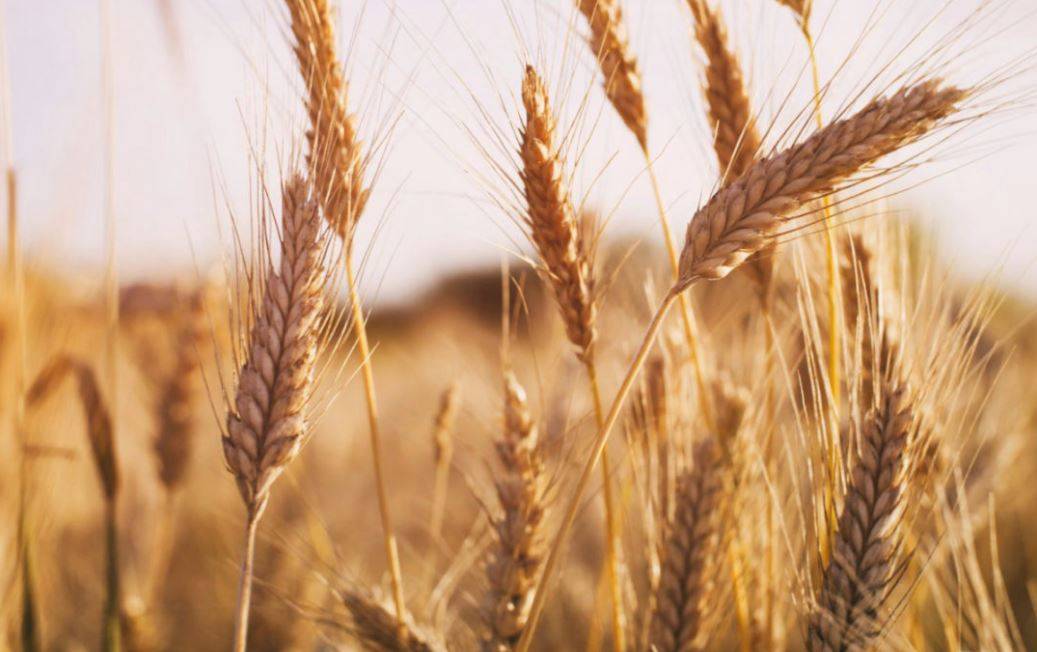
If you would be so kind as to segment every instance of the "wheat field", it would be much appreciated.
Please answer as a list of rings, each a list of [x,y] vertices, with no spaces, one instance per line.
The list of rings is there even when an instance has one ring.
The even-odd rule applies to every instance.
[[[190,266],[139,278],[120,269],[126,219],[118,220],[113,145],[122,127],[109,45],[120,3],[100,0],[100,261],[87,269],[23,234],[40,224],[22,179],[46,176],[60,194],[62,170],[38,170],[15,153],[20,88],[6,67],[20,55],[3,31],[6,252],[0,318],[0,650],[632,650],[1025,650],[1037,646],[1037,547],[1034,543],[1037,340],[1032,296],[999,280],[994,260],[983,278],[961,274],[941,248],[940,215],[917,215],[911,192],[946,176],[965,188],[1002,154],[1005,129],[1025,132],[1035,119],[1032,34],[1011,34],[1026,4],[1009,0],[950,0],[920,12],[903,0],[879,0],[846,42],[831,36],[847,1],[504,0],[495,8],[511,31],[492,34],[465,20],[466,1],[439,3],[441,24],[426,23],[393,4],[388,29],[334,0],[274,0],[247,7],[257,26],[271,27],[263,60],[242,49],[240,64],[259,89],[253,97],[207,98],[240,107],[241,157],[210,161],[208,181],[219,245],[198,249]],[[395,244],[378,235],[391,219],[406,237],[452,237],[447,186],[408,202],[393,176],[394,141],[414,125],[453,163],[466,201],[505,235],[476,266],[458,267],[429,240],[424,261],[383,253]],[[373,289],[391,264],[428,276],[402,302],[382,301]],[[176,2],[152,0],[171,61],[185,55]],[[638,48],[664,38],[682,45],[667,71]],[[643,33],[656,2],[670,4],[672,35]],[[660,102],[654,92],[679,73],[690,91],[685,103]],[[670,151],[683,147],[698,153],[698,169],[675,169]],[[396,40],[418,44],[422,65],[403,64]],[[454,101],[444,123],[435,121],[444,84]],[[436,39],[450,29],[468,46],[455,53]],[[887,26],[904,26],[898,42],[872,44]],[[244,198],[225,179],[248,178]],[[1032,206],[1023,191],[1002,200]],[[674,135],[673,117],[693,126]]]

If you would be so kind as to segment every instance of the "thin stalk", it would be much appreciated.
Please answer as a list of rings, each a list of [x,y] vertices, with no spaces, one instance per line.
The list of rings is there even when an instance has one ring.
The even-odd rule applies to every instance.
[[[237,652],[246,652],[252,588],[256,534],[259,520],[259,516],[251,507],[248,511],[248,519],[246,527],[245,547],[239,585],[239,591],[236,611],[233,650]]]
[[[695,376],[699,404],[707,426],[710,430],[714,429],[715,423],[705,381],[705,376],[698,347],[697,329],[691,308],[691,299],[687,294],[681,293],[678,299],[684,334]],[[642,149],[658,212],[659,219],[674,281],[679,278],[679,259],[674,237],[671,230],[654,165],[649,150],[645,147]]]
[[[444,518],[449,479],[451,454],[446,452],[436,465],[430,523],[430,537],[434,543],[439,540]]]
[[[21,572],[21,641],[23,649],[30,652],[40,649],[38,618],[33,584],[32,561],[30,553],[30,538],[28,534],[28,469],[24,434],[26,359],[27,344],[25,323],[24,276],[20,252],[17,204],[17,176],[14,162],[11,90],[7,52],[6,25],[6,2],[0,1],[0,70],[2,83],[0,105],[2,161],[5,167],[7,248],[6,255],[8,288],[11,288],[15,314],[11,336],[16,354],[11,372],[14,395],[11,416],[11,432],[15,434],[18,447],[19,486],[16,542],[18,553],[15,572]]]
[[[606,445],[602,450],[601,462],[606,525],[606,565],[611,597],[612,619],[613,649],[619,652],[623,652],[626,647],[624,610],[619,568],[621,549],[619,525],[619,517],[613,494],[611,465]],[[594,405],[596,427],[600,431],[604,425],[604,416],[596,365],[593,358],[588,358],[585,363]]]
[[[823,211],[822,219],[826,256],[826,263],[829,329],[828,387],[831,405],[831,425],[827,430],[827,460],[829,485],[826,490],[825,503],[827,518],[826,537],[822,538],[822,558],[826,566],[829,560],[831,543],[835,533],[836,519],[835,491],[836,487],[835,474],[841,466],[841,457],[837,440],[841,394],[840,354],[841,350],[841,296],[838,275],[838,260],[831,222],[831,198],[827,194],[822,200]],[[819,130],[824,127],[820,74],[814,39],[807,20],[800,22],[801,31],[807,44],[811,66],[814,100],[815,121]]]
[[[550,549],[541,578],[538,583],[527,626],[515,648],[516,652],[528,652],[546,599],[546,589],[560,556],[561,551],[574,523],[580,504],[594,470],[607,444],[609,433],[617,421],[625,400],[631,389],[641,368],[648,357],[666,316],[680,294],[671,290],[664,298],[646,331],[644,338],[627,372],[611,405],[603,426],[599,431],[570,499],[559,531]]]
[[[345,257],[348,287],[354,331],[357,339],[368,417],[370,440],[385,552],[390,573],[395,611],[398,623],[402,628],[405,618],[405,606],[401,572],[397,546],[393,530],[386,492],[376,398],[370,348],[367,337],[366,326],[357,285],[351,251]]]
[[[106,599],[103,620],[102,649],[108,652],[115,652],[121,649],[120,630],[120,585],[117,520],[116,515],[116,504],[114,498],[106,501],[105,506],[106,558]]]

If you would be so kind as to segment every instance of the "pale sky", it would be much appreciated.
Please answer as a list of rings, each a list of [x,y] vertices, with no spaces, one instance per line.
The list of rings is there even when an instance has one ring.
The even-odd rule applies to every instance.
[[[497,129],[511,148],[517,86],[527,51],[546,72],[566,125],[574,124],[573,152],[583,151],[573,185],[593,205],[614,215],[608,231],[656,238],[650,189],[633,142],[602,99],[593,64],[567,0],[371,0],[348,3],[340,18],[340,48],[350,55],[353,104],[362,116],[361,131],[370,142],[387,120],[396,119],[360,236],[361,249],[373,242],[365,281],[368,294],[392,300],[429,284],[442,271],[495,262],[520,239],[492,197],[504,187],[474,143]],[[297,75],[286,35],[286,18],[278,0],[167,0],[180,47],[174,50],[157,0],[110,0],[114,91],[114,182],[119,267],[124,278],[152,277],[219,259],[229,237],[228,207],[242,220],[249,215],[250,148],[267,147],[268,177],[275,181],[304,133]],[[23,243],[30,257],[91,279],[99,278],[102,255],[102,124],[99,0],[4,0],[4,32],[10,78],[14,161],[20,176]],[[978,137],[939,148],[938,176],[897,198],[896,205],[920,213],[937,232],[946,257],[962,275],[996,277],[1037,297],[1037,204],[1026,199],[1036,187],[1037,109],[1030,106],[980,124]],[[642,61],[653,145],[673,227],[679,233],[716,180],[697,83],[698,71],[689,35],[689,14],[680,0],[625,0],[632,45]],[[980,0],[814,0],[823,77],[838,73],[826,103],[833,114],[867,76],[877,73],[904,47],[892,70],[912,62],[911,52],[951,29]],[[764,120],[783,128],[810,97],[804,49],[787,11],[772,0],[721,1]],[[953,82],[972,82],[1002,67],[1037,42],[1037,21],[1028,0],[997,1],[993,14],[965,37],[978,40],[947,66]],[[840,66],[876,8],[871,31],[851,63]],[[1017,88],[1034,88],[1037,77],[1029,70],[1013,81]],[[499,146],[490,147],[495,160],[504,160]],[[788,108],[775,119],[785,95]]]

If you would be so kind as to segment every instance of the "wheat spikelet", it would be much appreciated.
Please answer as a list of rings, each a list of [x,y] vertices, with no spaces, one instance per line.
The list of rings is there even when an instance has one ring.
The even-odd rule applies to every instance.
[[[175,491],[182,483],[190,460],[195,426],[193,401],[201,380],[199,353],[199,348],[204,338],[204,315],[202,290],[196,290],[189,299],[185,314],[180,320],[175,338],[175,363],[159,389],[156,411],[158,419],[158,432],[154,442],[154,449],[158,465],[158,478],[167,491]]]
[[[655,607],[652,616],[650,649],[665,652],[701,649],[700,633],[704,614],[704,604],[712,589],[713,578],[710,563],[716,552],[719,540],[718,518],[722,493],[721,451],[715,439],[707,439],[696,445],[693,455],[693,466],[678,478],[674,517],[668,527],[662,549],[662,573],[654,598]]]
[[[589,244],[583,242],[577,218],[571,201],[556,137],[556,126],[545,85],[532,66],[527,66],[522,88],[522,97],[526,118],[520,137],[521,175],[527,207],[525,218],[530,237],[536,247],[541,263],[540,269],[554,292],[570,342],[576,347],[581,360],[590,360],[595,337],[594,322],[596,308],[594,297],[594,284],[589,253]]]
[[[830,124],[803,142],[754,163],[744,175],[722,188],[697,212],[689,223],[680,262],[680,277],[675,287],[680,291],[699,279],[721,279],[770,241],[785,217],[812,199],[834,191],[840,182],[885,155],[915,141],[952,113],[967,94],[965,90],[943,86],[939,80],[929,80],[902,89],[892,96],[875,100],[853,116]]]
[[[900,516],[905,506],[905,485],[913,417],[910,396],[905,386],[895,378],[887,378],[879,404],[871,410],[862,426],[858,457],[852,470],[843,506],[838,518],[838,526],[830,563],[825,569],[818,603],[811,618],[809,633],[809,648],[816,651],[862,649],[880,635],[879,612],[895,578],[897,558],[900,546]]]
[[[376,598],[354,590],[339,591],[339,597],[349,612],[351,620],[348,629],[364,649],[374,652],[436,652],[445,651],[446,647],[431,636],[420,630],[410,618],[406,616],[402,622]]]
[[[336,55],[334,26],[327,0],[285,0],[290,13],[295,55],[306,87],[305,103],[311,126],[307,133],[310,149],[307,159],[317,196],[323,208],[325,217],[348,246],[352,240],[353,230],[367,202],[369,191],[365,186],[365,162],[357,133],[355,116],[349,113],[347,107],[348,85]]]
[[[588,20],[590,28],[590,45],[603,71],[605,92],[609,100],[627,127],[636,137],[642,149],[647,149],[647,120],[641,74],[637,60],[630,48],[623,19],[622,10],[617,0],[577,0],[579,9]]]
[[[300,450],[306,430],[304,408],[310,392],[318,335],[318,315],[323,304],[322,236],[317,205],[310,197],[306,181],[299,175],[284,184],[279,263],[271,263],[262,299],[256,307],[244,363],[240,371],[235,399],[228,411],[226,432],[222,440],[225,458],[250,514],[258,516],[266,505],[271,485]]]
[[[492,523],[496,539],[486,567],[490,589],[484,612],[488,627],[488,635],[482,646],[485,651],[501,652],[512,649],[526,625],[542,560],[542,523],[545,511],[546,480],[543,469],[542,453],[537,431],[529,413],[525,392],[513,374],[508,370],[504,380],[504,423],[503,436],[497,443],[497,454],[504,472],[495,485],[502,512]]]

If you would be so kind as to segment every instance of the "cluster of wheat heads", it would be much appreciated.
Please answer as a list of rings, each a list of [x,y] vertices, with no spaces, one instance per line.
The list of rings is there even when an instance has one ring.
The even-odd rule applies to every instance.
[[[161,639],[193,641],[185,620],[162,594],[191,563],[174,546],[204,519],[188,514],[191,465],[205,456],[204,366],[217,366],[224,402],[215,400],[226,487],[244,507],[244,545],[234,610],[233,650],[290,647],[270,630],[312,626],[310,646],[319,650],[338,633],[367,650],[697,649],[1013,649],[1022,644],[996,564],[981,568],[982,529],[992,520],[989,497],[1001,478],[1003,449],[982,433],[1002,428],[1006,404],[987,400],[999,369],[999,345],[986,334],[992,309],[983,297],[933,289],[911,244],[871,224],[831,225],[843,201],[911,169],[895,157],[961,116],[978,91],[914,69],[824,122],[804,119],[769,129],[754,101],[757,97],[718,2],[680,1],[701,66],[689,74],[700,81],[714,164],[713,190],[689,217],[681,246],[673,240],[650,148],[649,96],[620,0],[577,0],[572,9],[597,64],[595,90],[637,143],[652,184],[667,250],[614,266],[598,224],[571,185],[584,161],[574,155],[547,66],[530,62],[519,68],[509,179],[517,198],[510,215],[530,245],[528,274],[502,275],[502,334],[465,315],[417,314],[418,333],[390,352],[407,361],[402,373],[379,345],[395,331],[369,323],[357,282],[356,227],[371,198],[370,156],[353,113],[330,0],[285,0],[283,17],[299,80],[306,168],[264,188],[255,251],[243,256],[227,332],[210,333],[206,286],[156,295],[124,291],[119,321],[147,385],[147,463],[120,467],[112,425],[118,410],[84,353],[58,354],[24,393],[29,434],[64,377],[76,380],[103,509],[105,599],[100,607],[104,649],[162,649]],[[143,467],[150,474],[162,504],[140,583],[122,571],[117,502]],[[441,340],[462,334],[463,366],[478,367],[468,349],[489,341],[507,351],[501,375],[479,387],[457,371],[422,385],[412,366],[447,355]],[[373,484],[341,455],[300,456],[319,422],[334,437],[346,421],[362,422],[369,434]],[[355,347],[364,400],[324,420],[323,381],[337,402],[350,348]],[[37,604],[27,562],[23,562],[22,648],[38,650]],[[826,320],[829,263],[837,263],[841,318]],[[624,282],[655,302],[651,313],[615,300]],[[792,10],[809,41],[812,2],[778,2]],[[263,532],[278,550],[281,574],[265,574]],[[838,227],[836,255],[814,235],[822,224]],[[412,453],[408,437],[430,431],[428,460]],[[374,530],[377,509],[379,554],[356,553]],[[321,501],[346,528],[324,527]],[[559,365],[543,373],[544,351],[561,352]],[[419,393],[430,410],[412,428]],[[306,590],[314,576],[322,594],[310,604]],[[333,499],[298,498],[316,486]],[[840,376],[824,370],[831,356],[839,357]],[[277,612],[273,619],[256,607],[268,598]],[[389,497],[418,507],[391,512]],[[283,572],[307,576],[285,589]],[[646,279],[668,279],[660,295]],[[349,575],[376,577],[368,587]],[[815,89],[801,116],[814,111]],[[296,550],[296,536],[315,550]],[[666,321],[679,306],[680,324]]]

